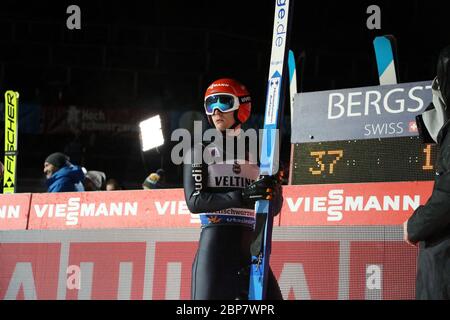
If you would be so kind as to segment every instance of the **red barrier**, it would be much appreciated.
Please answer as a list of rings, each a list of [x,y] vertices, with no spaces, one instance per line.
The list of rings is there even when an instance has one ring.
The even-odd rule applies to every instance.
[[[0,295],[1,299],[49,299],[53,300],[57,298],[58,276],[60,272],[60,263],[61,247],[60,243],[1,243],[0,250],[1,267],[0,268]]]
[[[0,231],[0,238],[0,299],[189,299],[191,266],[195,254],[200,228],[197,216],[188,212],[182,189],[100,192],[0,195]],[[406,244],[402,239],[402,224],[418,205],[426,202],[432,190],[432,182],[384,183],[284,186],[284,206],[275,223],[271,264],[285,299],[414,299],[417,249]]]
[[[141,233],[126,229],[119,232],[111,230],[69,231],[27,231],[26,242],[12,243],[13,233],[0,240],[0,299],[186,299],[190,299],[191,268],[198,242],[189,240],[186,232],[178,237],[186,241],[166,241],[150,230],[145,230]],[[316,235],[304,240],[280,240],[284,237],[294,234],[300,235],[306,231],[287,227],[291,229],[282,231],[275,229],[275,237],[271,259],[272,269],[279,282],[284,299],[414,299],[414,288],[416,249],[399,240],[386,241],[375,238],[369,241],[345,240],[345,230],[341,236],[342,240],[312,240]],[[134,238],[128,241],[123,238]],[[167,228],[164,232],[171,233]]]
[[[199,227],[199,219],[197,215],[191,215],[185,203],[183,189],[165,189],[163,190],[144,190],[100,192],[59,193],[51,194],[33,194],[30,210],[30,216],[29,229],[74,229],[97,228],[137,228],[160,227]]]
[[[10,194],[0,195],[0,230],[23,230],[27,228],[27,223],[29,215],[29,211],[31,196],[31,194],[27,193],[25,194]]]
[[[422,181],[420,182],[396,182],[340,184],[290,186],[283,188],[284,202],[281,219],[281,226],[326,225],[400,225],[409,218],[417,206],[425,203],[431,194],[433,181]]]
[[[0,229],[25,229],[28,215],[28,229],[34,229],[138,228],[161,227],[199,227],[199,215],[189,213],[182,189],[164,189],[162,190],[144,190],[100,192],[0,195]],[[417,206],[426,202],[432,190],[433,182],[429,181],[420,182],[404,182],[318,185],[283,186],[284,202],[281,214],[274,221],[275,226],[366,225],[400,225],[409,217]]]

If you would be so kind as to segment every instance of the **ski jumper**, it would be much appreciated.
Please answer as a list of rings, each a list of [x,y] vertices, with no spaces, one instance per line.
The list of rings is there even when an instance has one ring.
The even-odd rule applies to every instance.
[[[191,298],[195,300],[238,299],[248,299],[249,274],[251,259],[250,247],[255,235],[253,231],[255,224],[255,215],[254,206],[245,205],[240,191],[258,179],[259,173],[257,158],[246,149],[245,155],[238,159],[237,148],[241,136],[224,136],[222,147],[213,143],[193,147],[188,157],[192,161],[185,161],[184,168],[184,189],[187,205],[191,212],[200,214],[201,229],[199,245],[192,268],[192,281]],[[272,271],[270,271],[267,299],[282,299],[281,293]],[[234,150],[226,150],[228,139],[233,139]],[[205,162],[203,154],[210,156],[211,161]]]

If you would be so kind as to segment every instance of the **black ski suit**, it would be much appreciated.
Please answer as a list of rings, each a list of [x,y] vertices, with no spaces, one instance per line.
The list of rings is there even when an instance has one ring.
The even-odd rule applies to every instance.
[[[416,282],[416,299],[450,299],[450,134],[448,134],[450,126],[449,120],[440,131],[437,140],[440,147],[440,151],[436,164],[436,173],[435,182],[432,194],[425,205],[419,206],[408,221],[407,227],[408,237],[411,242],[419,242],[419,251]]]
[[[191,212],[200,214],[202,228],[198,248],[192,268],[191,300],[224,300],[247,299],[248,293],[251,258],[250,247],[255,235],[253,231],[255,223],[255,217],[254,206],[244,205],[240,190],[258,179],[259,173],[259,168],[253,158],[253,164],[248,162],[253,156],[247,151],[244,159],[238,159],[236,149],[228,153],[225,147],[221,148],[212,143],[208,145],[197,145],[198,149],[192,148],[187,158],[192,160],[184,165],[184,189],[187,206]],[[278,284],[271,270],[269,271],[267,300],[283,299]],[[206,163],[202,157],[203,151],[216,160]],[[236,146],[240,136],[224,138],[234,140]],[[231,161],[224,161],[228,155]],[[277,206],[281,209],[280,201]]]

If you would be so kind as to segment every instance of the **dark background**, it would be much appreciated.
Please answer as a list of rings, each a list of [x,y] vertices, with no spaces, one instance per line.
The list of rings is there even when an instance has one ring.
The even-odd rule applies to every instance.
[[[37,106],[40,127],[34,131],[21,124],[19,136],[18,192],[45,191],[42,169],[45,157],[51,152],[66,151],[74,162],[92,170],[105,170],[107,177],[118,178],[126,188],[138,188],[148,174],[162,166],[168,173],[168,180],[175,186],[181,186],[180,168],[170,162],[170,141],[158,150],[141,154],[137,131],[125,134],[105,131],[53,132],[49,123],[52,115],[72,105],[95,110],[121,110],[122,117],[142,120],[152,115],[161,114],[167,142],[182,114],[189,111],[203,112],[202,101],[204,91],[210,82],[221,77],[234,77],[246,84],[253,96],[253,114],[261,116],[251,123],[256,126],[263,113],[271,45],[274,1],[217,0],[177,1],[160,0],[132,1],[5,1],[0,4],[0,92],[12,89],[20,92],[20,104]],[[295,1],[290,47],[299,63],[297,71],[299,91],[312,91],[378,85],[378,78],[372,42],[377,35],[393,34],[397,39],[400,83],[433,79],[438,51],[450,43],[448,27],[448,12],[444,7],[444,1],[362,1],[354,2],[332,1]],[[71,3],[81,7],[81,30],[67,30],[66,25],[66,9]],[[371,3],[381,7],[381,30],[368,30],[366,9]],[[289,159],[289,127],[286,127],[282,158],[286,163]]]

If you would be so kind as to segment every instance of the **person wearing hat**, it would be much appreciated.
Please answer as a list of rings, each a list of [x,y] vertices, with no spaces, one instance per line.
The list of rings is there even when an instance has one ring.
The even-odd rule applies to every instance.
[[[85,189],[85,191],[99,191],[104,189],[104,187],[106,179],[106,175],[103,171],[89,170],[91,171],[87,171],[85,175],[85,179],[83,184]]]
[[[109,178],[106,182],[105,184],[106,186],[106,191],[110,191],[121,190],[125,189],[123,187],[118,180],[113,178]]]
[[[162,169],[158,169],[157,171],[152,173],[146,178],[142,184],[143,189],[163,189],[168,187],[165,183],[165,171]]]
[[[84,191],[83,180],[84,182],[85,175],[81,167],[70,163],[70,158],[66,155],[60,152],[56,152],[49,155],[44,162],[44,169],[43,171],[46,176],[48,189],[47,192],[71,192]]]

